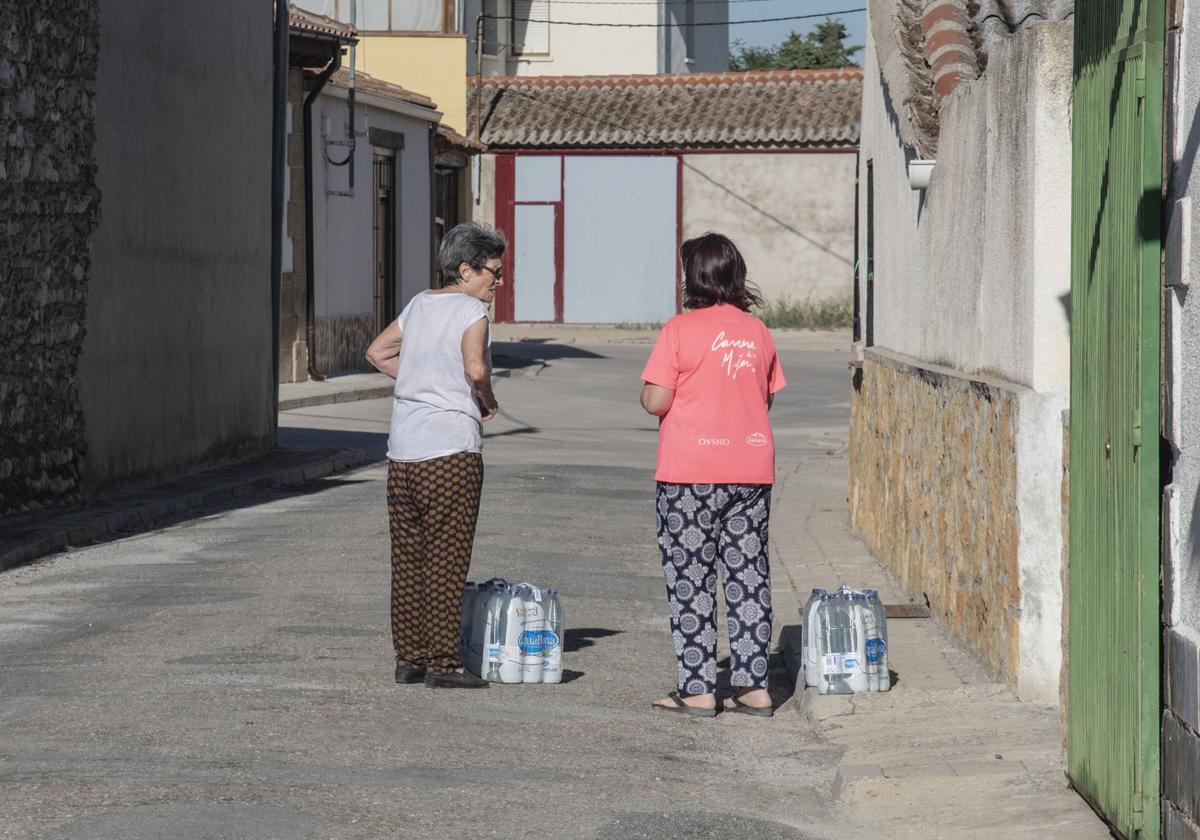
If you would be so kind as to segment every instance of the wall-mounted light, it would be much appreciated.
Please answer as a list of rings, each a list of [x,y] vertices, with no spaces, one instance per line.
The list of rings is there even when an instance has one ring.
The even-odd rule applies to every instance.
[[[924,190],[929,186],[931,177],[935,164],[935,160],[931,159],[915,159],[908,162],[907,169],[910,186],[912,190]]]

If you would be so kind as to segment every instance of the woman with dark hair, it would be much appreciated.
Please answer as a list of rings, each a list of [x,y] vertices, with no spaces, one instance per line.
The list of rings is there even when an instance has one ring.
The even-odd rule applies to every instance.
[[[443,288],[418,294],[369,346],[365,358],[379,370],[396,380],[388,448],[387,501],[391,541],[391,617],[397,684],[423,683],[431,688],[487,688],[489,683],[466,672],[457,651],[461,604],[471,558],[483,478],[481,423],[492,419],[499,410],[491,385],[489,308],[502,281],[502,256],[508,244],[500,233],[481,224],[463,223],[447,232],[437,253]]]
[[[680,253],[684,270],[684,305],[691,311],[671,319],[662,331],[643,372],[642,407],[661,420],[656,474],[658,538],[667,588],[673,642],[678,661],[678,689],[653,705],[657,709],[704,717],[716,716],[716,598],[720,563],[727,609],[732,695],[723,703],[723,711],[768,717],[774,713],[767,689],[768,655],[773,629],[767,544],[771,489],[774,479],[774,445],[768,414],[774,395],[786,385],[769,329],[747,310],[762,303],[758,293],[746,283],[747,267],[734,243],[720,234],[710,233],[683,243]]]

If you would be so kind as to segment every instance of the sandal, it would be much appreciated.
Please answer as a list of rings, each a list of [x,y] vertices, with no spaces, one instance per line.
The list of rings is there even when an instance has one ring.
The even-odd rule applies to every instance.
[[[652,708],[657,710],[699,717],[710,718],[717,716],[717,709],[696,707],[686,704],[678,692],[673,691],[668,694],[668,698],[676,705],[672,706],[667,706],[656,702],[652,704]]]
[[[773,706],[763,707],[752,706],[744,703],[735,695],[730,697],[734,705],[732,706],[724,705],[724,711],[730,713],[744,714],[752,716],[763,717],[771,717],[775,714]]]

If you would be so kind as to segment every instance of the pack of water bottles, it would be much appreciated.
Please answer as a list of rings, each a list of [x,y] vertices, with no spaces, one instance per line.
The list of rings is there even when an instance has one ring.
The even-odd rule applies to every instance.
[[[460,654],[468,672],[493,682],[510,684],[529,683],[561,683],[563,674],[563,611],[557,590],[540,588],[528,583],[511,583],[499,578],[480,583],[467,582],[464,594],[460,632]]]
[[[817,688],[820,694],[842,694],[890,690],[891,680],[888,664],[888,652],[886,612],[876,590],[856,591],[842,584],[832,595],[822,589],[814,589],[804,608],[802,624],[802,656],[806,686]]]

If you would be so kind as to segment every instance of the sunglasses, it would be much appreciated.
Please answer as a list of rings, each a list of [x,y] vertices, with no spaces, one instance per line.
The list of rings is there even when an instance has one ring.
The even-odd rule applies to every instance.
[[[481,265],[478,270],[483,271],[485,270],[492,274],[497,281],[501,281],[503,278],[503,268],[496,268],[494,269],[486,265]]]

